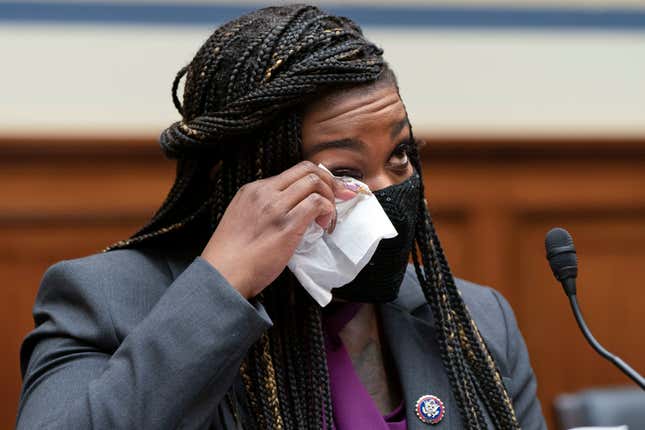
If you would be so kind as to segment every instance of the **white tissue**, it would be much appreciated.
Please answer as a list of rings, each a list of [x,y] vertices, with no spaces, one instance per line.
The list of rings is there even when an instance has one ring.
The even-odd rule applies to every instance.
[[[353,198],[347,201],[336,199],[337,221],[333,233],[329,234],[315,222],[308,227],[288,264],[289,268],[310,295],[323,307],[330,303],[332,297],[331,290],[342,286],[352,281],[369,261],[373,255],[380,240],[395,237],[397,232],[376,198],[365,184],[352,178],[341,178],[344,180],[353,182],[364,188],[368,193],[359,193]],[[319,164],[321,168],[327,170],[323,165]]]

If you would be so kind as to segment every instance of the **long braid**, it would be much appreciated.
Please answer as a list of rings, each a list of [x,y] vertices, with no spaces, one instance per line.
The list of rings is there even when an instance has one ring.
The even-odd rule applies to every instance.
[[[476,387],[481,394],[480,398],[489,403],[487,409],[491,411],[491,417],[498,428],[513,428],[518,424],[515,416],[511,401],[501,379],[501,374],[494,362],[489,351],[468,311],[467,307],[464,303],[463,306],[455,306],[455,312],[459,314],[460,328],[463,337],[461,341],[465,348],[468,348],[468,357],[474,369],[474,375],[478,375],[478,383]],[[454,278],[451,276],[446,279],[449,286],[448,292],[453,303],[463,303],[461,296],[454,283]],[[443,273],[450,273],[446,258],[440,246],[437,246],[437,253]],[[437,244],[439,240],[433,225],[429,222],[430,233]]]
[[[287,376],[284,371],[288,368],[287,365],[286,355],[283,350],[283,338],[280,331],[276,330],[271,332],[271,354],[275,361],[274,371],[275,377],[276,387],[278,398],[278,405],[285,405],[293,403],[289,396]],[[281,419],[282,419],[285,430],[295,429],[293,420],[290,414],[282,414]]]
[[[431,242],[424,227],[427,218],[421,216],[417,224],[417,245],[420,249],[423,266],[420,266],[415,252],[414,263],[422,288],[427,300],[431,307],[438,331],[437,336],[443,362],[463,419],[466,428],[475,428],[480,416],[477,406],[472,404],[472,398],[469,394],[468,379],[464,373],[463,357],[459,356],[459,348],[455,338],[454,319],[450,314],[450,308],[447,302],[447,296],[442,284],[443,274],[436,270],[437,266],[431,259],[433,254],[424,247]]]
[[[277,384],[277,380],[273,363],[273,354],[275,350],[272,351],[272,347],[268,333],[264,333],[260,342],[261,346],[261,363],[258,367],[263,376],[263,380],[267,390],[266,396],[268,397],[268,407],[271,414],[270,418],[266,423],[270,423],[268,428],[284,429],[284,425],[280,408]]]
[[[262,400],[259,397],[259,393],[253,388],[255,376],[252,376],[251,367],[255,368],[253,361],[253,354],[248,354],[248,355],[241,365],[240,370],[240,374],[245,387],[250,406],[254,413],[254,417],[259,428],[265,428],[265,418],[263,413],[258,414],[257,411],[261,410],[260,404]]]
[[[289,287],[288,292],[289,297],[284,303],[285,308],[286,323],[282,325],[285,327],[285,351],[286,355],[290,397],[293,403],[293,417],[296,424],[297,428],[306,428],[307,417],[305,413],[305,404],[307,393],[305,370],[305,360],[303,354],[304,349],[303,344],[303,336],[300,323],[301,317],[301,313],[296,306],[300,301],[297,296],[302,294],[299,287],[293,278],[289,278],[286,284]]]
[[[311,344],[312,367],[313,367],[312,375],[314,379],[311,386],[318,392],[320,396],[317,400],[316,405],[322,408],[321,412],[325,418],[326,428],[331,430],[333,421],[330,388],[330,383],[324,344],[318,341],[323,337],[321,314],[321,310],[316,304],[312,303],[307,323],[309,332],[312,340],[315,339]]]
[[[172,84],[172,101],[183,118],[161,133],[160,143],[167,157],[178,159],[177,178],[165,201],[151,220],[131,238],[113,245],[110,249],[141,246],[150,242],[171,246],[205,242],[218,225],[229,203],[243,184],[280,173],[302,159],[301,146],[302,113],[306,105],[320,95],[382,80],[397,83],[383,59],[381,50],[364,38],[359,27],[350,20],[326,14],[313,6],[295,5],[262,9],[220,26],[201,47],[190,64],[179,71]],[[275,324],[250,349],[240,368],[240,373],[254,421],[261,429],[333,429],[333,415],[320,309],[299,285],[291,273],[286,270],[257,299],[264,304]],[[497,427],[518,428],[512,405],[495,364],[455,285],[425,203],[421,200],[417,219],[413,263],[424,295],[433,313],[442,360],[466,429],[477,429],[486,427],[479,398]],[[416,147],[409,154],[414,167],[421,173],[421,163]],[[177,95],[180,81],[185,78],[183,101]],[[230,395],[228,402],[235,403],[236,396]]]
[[[482,399],[496,428],[515,429],[519,427],[510,398],[503,384],[499,370],[496,366],[492,357],[456,286],[424,199],[420,202],[419,211],[422,215],[418,219],[416,231],[416,245],[422,256],[424,266],[420,267],[416,248],[413,253],[413,262],[424,293],[431,306],[436,321],[438,315],[444,315],[447,307],[451,318],[456,324],[451,333],[438,336],[438,341],[442,350],[442,357],[449,376],[455,397],[460,405],[460,412],[468,428],[485,428],[482,414],[476,399]],[[421,171],[421,161],[417,150],[414,146],[409,156],[416,170]],[[466,367],[461,366],[457,369],[446,362],[466,362]],[[457,335],[458,343],[446,341]],[[457,349],[462,358],[456,360],[454,356]],[[459,378],[458,384],[452,381]],[[436,298],[438,292],[442,296]],[[480,394],[477,398],[475,392]]]

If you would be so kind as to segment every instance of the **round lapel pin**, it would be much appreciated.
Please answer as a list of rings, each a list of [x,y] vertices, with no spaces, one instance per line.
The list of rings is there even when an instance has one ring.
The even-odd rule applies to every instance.
[[[437,424],[442,420],[445,414],[445,407],[442,401],[437,397],[433,395],[423,395],[417,400],[415,408],[417,417],[423,422],[427,424]]]

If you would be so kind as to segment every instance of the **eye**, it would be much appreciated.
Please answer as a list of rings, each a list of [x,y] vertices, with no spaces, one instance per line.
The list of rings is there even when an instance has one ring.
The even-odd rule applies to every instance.
[[[402,168],[407,166],[409,162],[408,153],[412,144],[410,141],[406,141],[399,144],[391,154],[388,163],[393,166],[397,168]]]
[[[335,176],[344,177],[350,177],[358,180],[362,180],[363,176],[362,172],[359,171],[354,169],[345,168],[339,167],[341,168],[330,169],[331,173]]]

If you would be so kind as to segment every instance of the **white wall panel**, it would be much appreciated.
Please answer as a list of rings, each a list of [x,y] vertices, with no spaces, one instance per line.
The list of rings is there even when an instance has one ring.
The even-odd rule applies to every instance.
[[[602,133],[645,134],[645,34],[589,33],[542,33],[449,32],[369,30],[368,35],[383,45],[386,57],[398,72],[402,92],[418,128],[431,132],[458,134],[485,133],[500,134],[524,132],[554,134],[585,134]]]
[[[556,134],[645,134],[645,33],[587,32],[442,31],[366,28],[367,35],[385,48],[385,55],[399,75],[402,92],[417,130],[430,133],[459,134],[489,133],[494,134],[539,133]],[[176,71],[188,61],[211,30],[201,27],[11,24],[3,23],[0,29],[0,58],[4,59],[0,73],[0,134],[132,134],[155,135],[166,125],[178,118],[170,99],[170,86]]]

